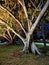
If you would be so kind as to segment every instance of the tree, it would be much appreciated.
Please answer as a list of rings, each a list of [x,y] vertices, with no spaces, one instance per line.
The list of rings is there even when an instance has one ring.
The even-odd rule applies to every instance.
[[[24,47],[22,51],[26,52],[27,53],[28,53],[30,48],[29,48],[31,45],[31,51],[35,54],[36,51],[40,56],[41,54],[35,44],[32,42],[32,44],[29,43],[30,41],[31,36],[33,33],[38,23],[44,14],[47,9],[49,5],[49,0],[47,0],[45,4],[39,14],[38,17],[37,17],[35,13],[40,10],[34,5],[36,4],[33,4],[33,1],[31,1],[34,8],[35,7],[33,14],[31,17],[31,21],[29,18],[28,13],[25,2],[24,0],[19,1],[21,0],[18,0],[18,2],[22,7],[24,13],[22,13],[26,15],[25,16],[26,24],[28,25],[27,30],[28,28],[27,33],[23,26],[17,18],[8,10],[6,10],[8,9],[0,5],[0,8],[3,9],[3,10],[8,12],[8,14],[12,16],[14,20],[18,23],[25,34],[26,38],[24,38],[11,27],[6,23],[5,22],[4,20],[0,19],[0,23],[4,25],[16,35],[23,41],[24,45]],[[36,19],[34,23],[32,25],[32,22],[34,18],[35,15],[36,17]],[[21,20],[24,21],[24,18]],[[30,8],[30,3],[29,6]],[[40,7],[40,6],[39,5],[39,7]],[[30,15],[31,15],[31,14],[30,13]],[[20,16],[20,18],[21,18],[21,17]]]

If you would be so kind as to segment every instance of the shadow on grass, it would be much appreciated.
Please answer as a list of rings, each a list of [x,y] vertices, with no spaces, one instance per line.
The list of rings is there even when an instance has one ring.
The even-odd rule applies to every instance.
[[[48,47],[43,47],[39,48],[41,53],[42,53],[46,56],[49,56],[49,47],[47,46]]]

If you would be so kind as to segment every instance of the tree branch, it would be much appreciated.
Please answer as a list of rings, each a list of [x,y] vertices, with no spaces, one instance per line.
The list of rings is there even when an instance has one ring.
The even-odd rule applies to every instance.
[[[43,4],[43,0],[40,0],[39,4],[38,4],[37,8],[41,11],[41,8]]]
[[[27,20],[28,18],[27,10],[25,6],[24,0],[23,1],[22,3],[20,0],[18,0],[18,1],[22,7],[24,11],[26,18]]]
[[[2,37],[9,41],[9,39],[4,35],[0,34],[0,37]]]
[[[39,10],[33,2],[34,1],[30,0],[31,4],[33,5],[36,10],[36,11],[40,11]]]
[[[8,14],[10,14],[20,26],[24,32],[26,36],[26,34],[27,34],[23,27],[19,21],[19,20],[16,19],[12,13],[11,15],[11,11],[10,13],[7,9],[0,5],[0,8],[8,12]]]
[[[30,26],[29,22],[30,22],[28,18],[27,10],[25,4],[24,0],[23,1],[22,3],[20,0],[18,0],[18,1],[22,7],[24,11],[27,21],[28,25],[28,31],[30,31]]]
[[[16,35],[14,35],[13,38],[14,39]]]
[[[32,26],[30,32],[30,34],[32,34],[36,27],[39,21],[47,9],[49,5],[49,0],[47,0],[47,1],[40,13],[34,24]]]
[[[24,42],[25,39],[17,33],[9,26],[5,23],[6,22],[1,19],[0,20],[0,23],[4,25],[16,35]]]
[[[6,29],[7,32],[11,40],[12,40],[12,37],[9,31],[9,29]]]

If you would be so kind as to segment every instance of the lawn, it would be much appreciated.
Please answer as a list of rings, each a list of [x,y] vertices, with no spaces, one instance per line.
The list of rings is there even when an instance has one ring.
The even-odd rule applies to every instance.
[[[24,54],[24,53],[19,52],[24,47],[22,45],[14,45],[14,46],[13,45],[10,45],[10,46],[0,46],[0,65],[49,65],[49,55],[48,54],[49,54],[49,47],[46,47],[46,49],[43,50],[47,50],[46,52],[48,52],[46,53],[47,55],[44,56],[34,55],[32,53],[29,53],[29,54]],[[43,49],[43,46],[42,49]],[[39,46],[40,47],[40,46]],[[41,49],[41,48],[40,49]]]

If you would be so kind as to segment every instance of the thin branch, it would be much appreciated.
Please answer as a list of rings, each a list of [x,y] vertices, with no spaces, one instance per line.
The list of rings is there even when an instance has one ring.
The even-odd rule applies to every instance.
[[[4,35],[0,34],[0,37],[2,37],[9,41],[9,39]]]
[[[0,20],[0,23],[4,25],[16,35],[24,42],[25,39],[17,33],[10,27],[5,23],[6,22],[1,19]]]
[[[17,1],[21,4],[21,5],[23,8],[26,18],[28,19],[28,16],[27,11],[25,5],[24,0],[23,1],[22,3],[20,0]]]
[[[0,8],[8,12],[8,14],[10,14],[15,20],[20,26],[24,32],[26,36],[26,34],[27,34],[25,30],[21,24],[18,19],[15,18],[13,14],[11,14],[12,13],[8,11],[10,10],[8,10],[2,6],[0,4]]]
[[[13,38],[14,39],[16,35],[14,35]]]
[[[34,1],[30,0],[31,4],[33,5],[36,10],[36,11],[40,11],[39,10],[33,2]]]
[[[12,40],[12,37],[9,31],[9,29],[6,29],[7,32],[11,40]]]
[[[28,18],[27,10],[25,4],[24,0],[23,1],[22,3],[20,0],[18,0],[18,1],[22,7],[24,11],[27,21],[28,25],[28,31],[30,31],[30,26],[29,22],[30,22]]]
[[[36,10],[37,8],[33,2],[34,1],[30,0],[31,4],[33,5]]]
[[[38,4],[37,8],[41,11],[41,8],[43,4],[43,0],[40,0],[39,4]]]
[[[32,14],[32,18],[31,21],[33,21],[34,17]]]
[[[49,5],[49,0],[47,0],[47,1],[40,13],[34,24],[32,26],[30,32],[30,34],[32,34],[36,27],[39,21],[47,9]]]
[[[10,40],[9,36],[5,33],[4,36],[5,36]]]

